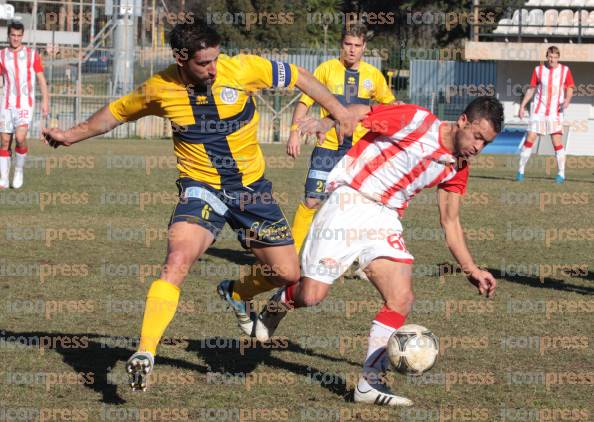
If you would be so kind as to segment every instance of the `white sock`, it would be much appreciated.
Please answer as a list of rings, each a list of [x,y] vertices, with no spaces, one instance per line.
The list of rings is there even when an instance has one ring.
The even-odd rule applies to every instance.
[[[565,150],[562,146],[560,149],[556,151],[556,157],[558,168],[558,173],[561,177],[565,178],[565,163],[566,159]]]
[[[15,154],[16,157],[15,162],[15,170],[23,170],[27,155],[27,153],[21,154],[17,152]]]
[[[10,166],[10,157],[0,156],[0,179],[4,180],[8,180],[9,176]]]
[[[386,347],[391,334],[397,329],[378,323],[374,320],[370,331],[368,343],[368,349],[363,369],[364,376],[371,385],[379,383],[381,375],[389,368],[389,362]]]
[[[532,145],[528,146],[530,147],[524,146],[523,145],[520,155],[519,167],[518,172],[522,174],[524,174],[526,165],[531,155],[532,149]]]
[[[386,352],[386,348],[389,338],[396,329],[403,325],[405,317],[399,313],[391,310],[385,306],[377,314],[371,326],[368,343],[368,349],[363,369],[364,376],[370,385],[381,383],[383,374],[389,367],[389,359]]]

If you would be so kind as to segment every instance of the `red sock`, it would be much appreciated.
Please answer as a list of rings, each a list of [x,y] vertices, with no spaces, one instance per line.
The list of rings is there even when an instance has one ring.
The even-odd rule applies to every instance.
[[[27,153],[28,151],[28,147],[22,147],[18,146],[15,148],[15,152],[22,155]]]

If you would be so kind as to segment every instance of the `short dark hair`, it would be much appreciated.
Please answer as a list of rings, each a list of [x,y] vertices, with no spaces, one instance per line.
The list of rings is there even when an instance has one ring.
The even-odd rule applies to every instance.
[[[15,21],[11,21],[8,26],[7,29],[7,33],[10,34],[11,29],[19,30],[24,32],[24,27],[23,23]]]
[[[347,25],[343,28],[341,38],[341,42],[343,42],[346,36],[362,37],[365,43],[367,39],[367,32],[368,32],[367,28],[364,24],[356,23],[355,24]]]
[[[212,47],[218,47],[221,43],[221,37],[213,28],[209,27],[198,21],[192,23],[177,23],[169,34],[169,43],[172,49],[177,53],[182,51],[186,53],[188,58],[192,58],[196,51]]]
[[[475,99],[468,104],[463,113],[467,116],[468,120],[472,122],[483,118],[490,121],[496,133],[501,132],[504,118],[503,107],[500,101],[494,97],[487,96],[483,96]]]

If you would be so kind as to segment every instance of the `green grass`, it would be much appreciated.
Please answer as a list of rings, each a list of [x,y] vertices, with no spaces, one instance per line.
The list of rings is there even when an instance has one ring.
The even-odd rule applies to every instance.
[[[172,155],[171,141],[120,141],[98,140],[53,152],[39,144],[33,145],[23,190],[0,192],[2,216],[0,271],[0,317],[2,365],[0,376],[0,420],[8,420],[8,411],[28,412],[29,420],[40,420],[36,415],[42,408],[43,420],[296,420],[453,420],[568,420],[558,412],[563,409],[575,410],[574,420],[592,420],[593,342],[594,278],[592,204],[594,197],[594,161],[582,159],[567,166],[568,182],[560,187],[553,182],[554,172],[546,176],[545,159],[532,158],[524,184],[512,183],[517,158],[487,156],[473,168],[462,216],[476,262],[494,272],[500,284],[493,302],[482,300],[461,275],[438,275],[452,259],[440,236],[434,190],[422,194],[414,200],[403,220],[407,245],[415,256],[415,292],[418,304],[408,321],[430,327],[447,347],[434,369],[419,381],[394,374],[393,389],[415,401],[412,411],[356,405],[348,400],[362,362],[370,322],[380,305],[377,293],[368,283],[350,279],[337,283],[322,310],[301,310],[290,315],[276,333],[282,338],[270,350],[239,342],[239,332],[231,314],[223,309],[215,292],[217,281],[238,274],[238,264],[252,261],[228,230],[194,267],[183,289],[179,310],[165,335],[171,340],[160,348],[154,382],[146,393],[132,393],[125,383],[124,363],[134,348],[133,340],[139,333],[145,294],[166,249],[165,230],[174,201],[176,169],[168,161],[147,173],[144,162]],[[310,148],[295,162],[284,158],[282,145],[264,146],[270,165],[266,175],[271,181],[290,220],[301,195]],[[56,342],[51,347],[17,346],[11,335]],[[551,343],[544,351],[536,348],[540,341]],[[67,343],[77,335],[81,344]],[[519,276],[511,265],[522,265]],[[324,382],[310,379],[313,373]],[[573,267],[563,273],[561,265]],[[142,208],[135,200],[143,197]]]

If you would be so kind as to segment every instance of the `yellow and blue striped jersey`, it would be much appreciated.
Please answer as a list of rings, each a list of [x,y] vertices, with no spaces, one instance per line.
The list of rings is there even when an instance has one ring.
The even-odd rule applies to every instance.
[[[246,186],[260,179],[264,175],[265,163],[257,138],[259,117],[253,92],[263,88],[284,87],[293,88],[297,82],[298,68],[287,63],[271,61],[254,55],[240,55],[232,57],[221,54],[217,59],[215,80],[208,91],[197,92],[194,87],[183,84],[176,64],[156,74],[131,93],[111,103],[109,109],[116,119],[122,122],[135,120],[148,115],[153,115],[169,118],[173,129],[174,152],[177,157],[179,176],[186,177],[209,184],[216,189]]]
[[[388,104],[394,102],[395,98],[387,84],[385,79],[381,72],[371,64],[361,61],[357,70],[346,69],[339,59],[332,59],[320,64],[314,71],[314,75],[343,105],[354,104],[370,104],[372,100],[379,103]],[[348,137],[343,140],[343,148],[348,148],[356,143],[368,130],[358,123],[352,137]],[[326,133],[326,138],[320,147],[337,151],[339,145],[335,128]],[[309,107],[314,104],[314,100],[304,93],[299,100]],[[322,119],[329,114],[325,109],[321,108],[320,112]]]

